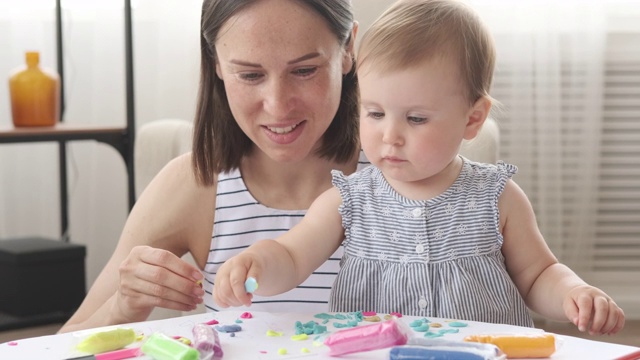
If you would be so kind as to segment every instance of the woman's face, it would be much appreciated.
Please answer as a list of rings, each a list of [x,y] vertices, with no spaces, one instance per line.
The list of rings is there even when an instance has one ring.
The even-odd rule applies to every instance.
[[[322,17],[295,0],[260,0],[244,9],[227,21],[221,29],[216,44],[217,56],[216,73],[224,82],[231,111],[240,127],[260,150],[276,161],[288,162],[302,160],[320,145],[319,141],[335,116],[340,102],[342,76],[351,69],[351,55],[347,53]]]

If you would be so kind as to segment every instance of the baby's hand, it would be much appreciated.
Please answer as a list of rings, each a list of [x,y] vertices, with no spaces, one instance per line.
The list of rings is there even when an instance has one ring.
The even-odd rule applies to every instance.
[[[589,334],[594,335],[600,335],[604,334],[611,335],[616,333],[623,328],[625,321],[624,313],[610,297],[600,289],[587,285],[582,285],[574,288],[568,292],[564,300],[563,307],[567,318],[577,326],[579,330],[583,332],[588,330]]]
[[[250,277],[256,279],[259,272],[259,267],[250,255],[240,254],[226,261],[219,269],[215,277],[213,294],[214,300],[220,307],[226,308],[232,306],[251,306],[252,296],[251,292],[245,286],[246,279]]]

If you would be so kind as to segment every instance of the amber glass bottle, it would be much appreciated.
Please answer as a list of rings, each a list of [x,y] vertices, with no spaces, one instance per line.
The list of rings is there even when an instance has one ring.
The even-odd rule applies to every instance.
[[[9,78],[9,83],[11,102],[12,115],[14,126],[18,127],[51,126],[55,125],[59,119],[59,101],[60,83],[57,74],[41,69],[39,65],[39,52],[26,52],[26,68],[22,68],[15,71]]]

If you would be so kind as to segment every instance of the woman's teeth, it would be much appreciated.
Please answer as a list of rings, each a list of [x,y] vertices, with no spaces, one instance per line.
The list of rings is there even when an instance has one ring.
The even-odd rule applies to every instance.
[[[267,127],[269,130],[275,133],[280,134],[285,134],[290,132],[298,126],[298,124],[295,124],[295,125],[284,127]]]

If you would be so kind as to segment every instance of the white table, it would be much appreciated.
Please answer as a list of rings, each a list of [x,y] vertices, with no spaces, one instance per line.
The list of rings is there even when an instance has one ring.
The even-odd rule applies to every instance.
[[[313,336],[304,341],[295,341],[290,338],[295,334],[295,321],[305,322],[312,320],[323,322],[310,314],[252,312],[252,319],[240,319],[241,312],[237,311],[203,314],[123,325],[128,326],[146,335],[150,335],[155,332],[161,332],[170,336],[181,336],[192,339],[191,330],[195,324],[215,319],[223,325],[236,324],[236,320],[242,320],[242,330],[233,337],[226,333],[219,333],[225,359],[276,359],[280,360],[301,358],[316,359],[336,359],[323,354],[327,349],[324,345],[318,346],[313,345]],[[0,344],[0,360],[67,359],[84,355],[73,348],[88,332],[80,332],[31,338]],[[640,352],[640,348],[559,335],[560,347],[550,359],[554,360],[567,359],[596,360],[624,358],[630,354]],[[520,334],[542,332],[540,329],[465,321],[468,325],[455,334],[446,334],[440,339],[461,340],[467,335],[480,334]],[[389,348],[370,352],[347,355],[345,359],[388,359]],[[334,322],[342,323],[346,321],[330,320],[326,325],[329,332],[340,330],[333,326]],[[284,333],[282,337],[270,337],[265,335],[269,329]],[[445,327],[449,326],[444,319],[428,318],[432,322],[440,322]],[[408,324],[417,317],[404,317],[400,319]],[[287,355],[278,355],[278,349],[287,349]],[[300,351],[306,347],[311,353],[305,354]],[[151,359],[142,355],[135,360]],[[413,336],[423,336],[423,333],[413,332]],[[639,355],[629,359],[640,359]],[[139,342],[130,346],[140,346]],[[362,325],[371,324],[362,321]]]

